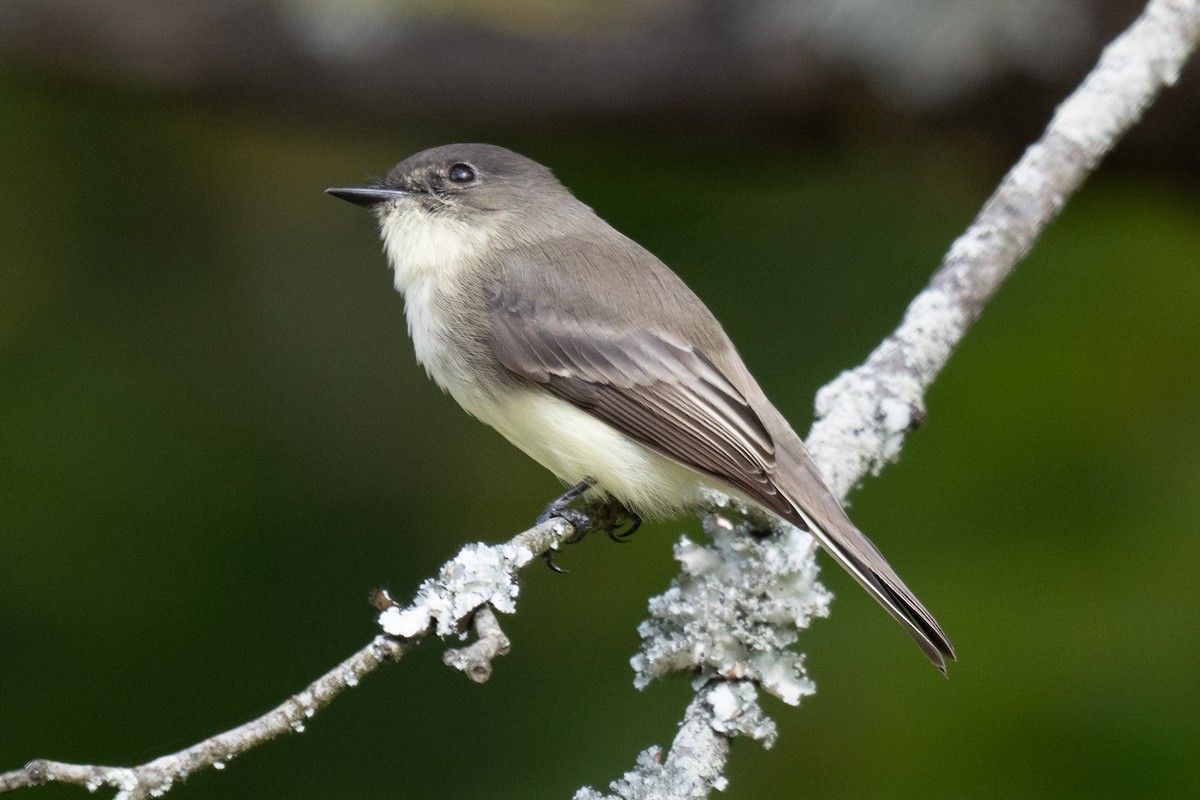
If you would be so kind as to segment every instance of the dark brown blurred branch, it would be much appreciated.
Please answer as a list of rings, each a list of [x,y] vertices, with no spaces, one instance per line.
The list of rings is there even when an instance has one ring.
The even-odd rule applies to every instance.
[[[531,3],[478,2],[464,15],[461,3],[316,3],[308,0],[5,0],[0,3],[0,78],[65,81],[233,108],[240,113],[297,113],[306,120],[375,121],[421,133],[435,126],[526,126],[532,121],[624,130],[631,124],[692,131],[697,121],[735,141],[778,125],[821,135],[844,130],[891,139],[914,123],[942,135],[964,133],[1014,153],[1038,133],[1053,103],[1073,87],[1101,47],[1134,18],[1142,5],[1135,0],[1044,0],[1038,4],[976,1],[951,5],[906,0],[711,0]],[[1168,165],[1173,175],[1200,175],[1200,152],[1189,133],[1200,125],[1200,82],[1192,81],[1123,148],[1138,164]]]
[[[557,119],[643,116],[717,119],[809,114],[828,106],[856,107],[882,98],[911,114],[946,108],[1015,79],[1026,106],[1032,88],[1048,103],[1069,87],[1092,53],[1138,11],[1135,0],[1045,0],[1037,5],[964,3],[949,11],[936,5],[888,0],[741,0],[629,1],[607,6],[584,0],[545,4],[474,3],[470,15],[431,3],[320,4],[302,0],[175,0],[6,0],[0,4],[0,63],[194,96],[210,96],[315,112],[323,108],[377,118],[459,118],[466,108],[474,119]]]

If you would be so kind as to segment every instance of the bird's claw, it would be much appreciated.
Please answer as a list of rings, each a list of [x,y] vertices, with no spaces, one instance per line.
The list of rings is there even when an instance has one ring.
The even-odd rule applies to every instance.
[[[609,539],[620,544],[628,543],[630,537],[639,530],[642,523],[641,517],[635,513],[621,507],[626,516],[626,520],[621,520],[606,528],[606,533]],[[618,532],[619,525],[626,521],[628,522],[628,526],[625,530]]]
[[[573,533],[562,541],[567,544],[578,543],[592,530],[603,530],[613,542],[626,543],[629,537],[639,529],[642,519],[615,500],[602,501],[598,500],[588,503],[586,509],[577,509],[568,507],[596,484],[595,479],[587,478],[569,489],[562,495],[549,503],[537,519],[539,525],[557,517],[572,525]],[[565,573],[553,560],[553,551],[548,551],[542,555],[548,567],[556,572]],[[628,523],[626,530],[618,530]]]

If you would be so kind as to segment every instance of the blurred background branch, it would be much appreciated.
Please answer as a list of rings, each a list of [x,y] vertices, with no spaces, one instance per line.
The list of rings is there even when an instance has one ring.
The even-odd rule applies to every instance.
[[[206,3],[151,0],[9,0],[0,7],[0,59],[28,69],[209,99],[239,95],[243,102],[314,114],[400,121],[473,120],[648,121],[659,126],[675,121],[796,120],[808,125],[956,125],[1006,137],[1014,147],[1031,140],[1044,120],[1038,106],[1065,95],[1091,65],[1094,52],[1126,26],[1142,6],[1135,0],[1048,0],[1034,4],[962,0],[950,8],[937,0],[581,0],[340,0],[212,0]],[[1189,127],[1198,120],[1195,83],[1184,88]],[[1188,138],[1159,131],[1194,167]]]

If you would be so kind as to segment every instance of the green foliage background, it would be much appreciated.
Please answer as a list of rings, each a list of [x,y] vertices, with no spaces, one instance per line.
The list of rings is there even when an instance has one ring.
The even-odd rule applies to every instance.
[[[36,758],[137,764],[263,712],[374,635],[368,590],[383,585],[404,598],[465,540],[497,541],[524,527],[558,488],[553,478],[441,396],[415,363],[370,216],[322,195],[325,186],[359,182],[418,149],[452,140],[494,140],[546,162],[584,201],[673,266],[713,306],[772,398],[806,431],[816,388],[860,359],[886,334],[1007,167],[1011,155],[949,138],[905,133],[884,143],[842,135],[815,144],[784,128],[723,133],[460,126],[400,130],[171,102],[157,95],[0,75],[0,771]],[[1200,199],[1186,178],[1105,168],[1068,206],[979,323],[930,394],[928,424],[910,439],[900,462],[856,492],[852,512],[945,625],[962,658],[943,681],[888,618],[827,561],[824,578],[837,594],[832,616],[806,632],[801,642],[820,692],[796,710],[768,700],[782,731],[774,750],[736,743],[727,798],[1186,797],[1200,792],[1196,757],[1200,450],[1197,357],[1200,352]],[[443,667],[434,641],[347,694],[298,736],[273,743],[174,790],[172,798],[567,797],[583,782],[604,788],[650,743],[668,743],[689,691],[684,677],[635,692],[628,663],[647,601],[675,572],[670,545],[682,530],[699,536],[695,520],[653,524],[624,548],[596,538],[563,553],[569,576],[529,570],[516,617],[503,620],[515,646],[482,687]],[[83,796],[76,788],[26,791],[31,799]]]

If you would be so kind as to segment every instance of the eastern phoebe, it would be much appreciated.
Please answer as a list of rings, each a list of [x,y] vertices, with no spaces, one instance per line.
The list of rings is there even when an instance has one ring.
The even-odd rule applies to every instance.
[[[409,157],[375,186],[327,189],[336,197],[370,208],[377,218],[397,289],[404,295],[408,326],[418,360],[435,382],[472,415],[487,423],[569,485],[588,488],[636,513],[668,518],[698,507],[708,487],[739,494],[791,524],[808,531],[901,624],[940,671],[955,651],[934,618],[908,589],[872,543],[852,523],[828,488],[798,435],[765,396],[716,319],[697,296],[663,262],[606,223],[562,185],[547,168],[507,149],[487,144],[457,144],[433,148]]]

